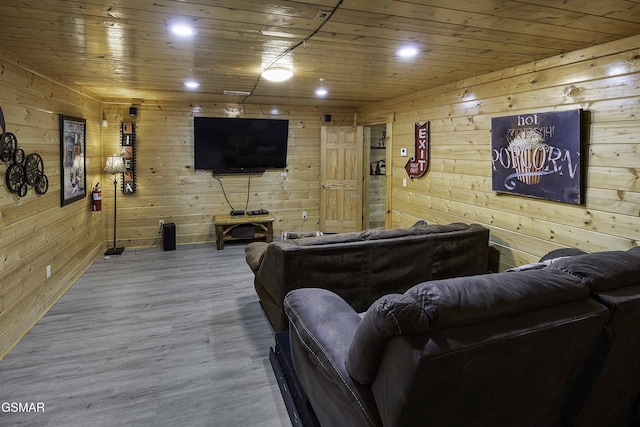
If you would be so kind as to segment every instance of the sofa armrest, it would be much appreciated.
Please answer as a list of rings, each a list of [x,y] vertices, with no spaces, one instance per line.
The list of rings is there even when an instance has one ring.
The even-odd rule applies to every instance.
[[[305,288],[290,291],[284,299],[284,309],[289,319],[289,330],[295,369],[299,379],[308,396],[321,423],[335,424],[339,420],[346,425],[364,425],[373,426],[380,425],[379,416],[372,397],[370,389],[354,382],[347,373],[345,363],[349,347],[361,318],[355,310],[334,292],[318,288]],[[296,353],[295,348],[302,349]]]
[[[265,255],[267,248],[269,244],[265,242],[253,242],[248,244],[245,248],[245,259],[251,270],[255,273],[259,270]]]
[[[290,321],[290,326],[294,328],[303,345],[314,355],[331,376],[338,375],[337,380],[342,381],[341,376],[346,376],[345,362],[347,353],[358,325],[362,319],[354,309],[335,293],[324,289],[314,288],[305,288],[290,291],[284,299],[284,309]]]

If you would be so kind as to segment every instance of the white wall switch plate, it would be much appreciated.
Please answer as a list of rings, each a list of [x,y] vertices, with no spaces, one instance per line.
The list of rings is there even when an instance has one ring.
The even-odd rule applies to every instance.
[[[404,157],[408,156],[408,152],[407,148],[401,148],[400,153],[401,151],[401,156]]]

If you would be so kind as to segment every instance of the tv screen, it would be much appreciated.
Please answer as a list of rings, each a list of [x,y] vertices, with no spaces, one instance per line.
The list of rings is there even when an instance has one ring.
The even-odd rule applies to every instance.
[[[263,171],[270,168],[286,168],[289,120],[234,118],[224,118],[194,117],[194,163],[195,169],[211,170],[215,173],[247,173],[255,171]]]

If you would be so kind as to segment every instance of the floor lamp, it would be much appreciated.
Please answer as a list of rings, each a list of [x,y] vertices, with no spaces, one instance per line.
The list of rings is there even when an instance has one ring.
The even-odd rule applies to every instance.
[[[116,207],[117,185],[117,179],[116,174],[126,172],[126,170],[122,157],[113,155],[107,158],[106,164],[104,170],[104,174],[113,174],[112,178],[114,185],[114,204],[113,247],[108,249],[105,253],[105,255],[121,255],[124,251],[124,247],[116,248],[116,217],[117,211]]]

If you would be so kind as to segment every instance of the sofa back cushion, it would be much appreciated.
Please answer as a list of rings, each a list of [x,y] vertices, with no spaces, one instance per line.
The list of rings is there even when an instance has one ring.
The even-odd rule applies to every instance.
[[[432,330],[422,335],[394,336],[385,347],[379,369],[371,387],[382,424],[391,427],[413,425],[434,426],[546,426],[559,425],[560,412],[570,387],[575,381],[607,317],[606,309],[591,298],[583,298],[578,300],[554,305],[486,321],[451,328]]]
[[[461,231],[470,229],[471,225],[463,223],[454,223],[442,225],[433,224],[429,225],[421,221],[410,227],[404,228],[382,229],[370,229],[358,232],[351,232],[332,234],[324,234],[320,236],[305,237],[291,240],[287,240],[284,244],[295,246],[310,246],[327,245],[348,243],[371,240],[377,240],[399,238],[409,236],[424,235],[440,233],[448,233],[456,231]]]
[[[526,273],[502,273],[453,278],[422,283],[411,288],[403,294],[388,295],[379,299],[365,313],[350,347],[346,363],[348,371],[352,378],[361,384],[370,385],[375,378],[384,349],[389,339],[396,335],[420,335],[439,330],[485,322],[508,316],[581,299],[588,296],[589,290],[583,280],[576,276],[560,271],[532,270]]]
[[[550,270],[560,270],[584,279],[593,292],[597,292],[626,287],[640,284],[640,248],[636,248],[626,251],[612,251],[592,253],[565,258],[551,264],[545,269]]]
[[[469,224],[461,223],[455,223],[440,225],[434,224],[418,223],[413,226],[408,228],[382,229],[371,229],[364,232],[366,240],[375,240],[402,237],[412,235],[425,235],[437,233],[448,233],[458,231],[469,230],[471,226]]]

